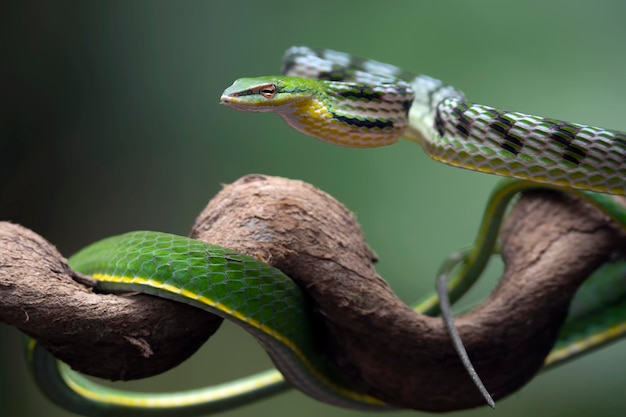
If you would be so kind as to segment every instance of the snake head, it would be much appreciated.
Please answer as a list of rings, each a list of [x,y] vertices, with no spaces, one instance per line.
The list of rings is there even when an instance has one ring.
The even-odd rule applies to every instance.
[[[304,100],[310,99],[315,92],[312,88],[315,83],[303,78],[267,76],[268,77],[242,78],[237,80],[223,92],[220,102],[234,109],[243,111],[254,112],[268,112],[283,113],[290,110],[294,103]]]

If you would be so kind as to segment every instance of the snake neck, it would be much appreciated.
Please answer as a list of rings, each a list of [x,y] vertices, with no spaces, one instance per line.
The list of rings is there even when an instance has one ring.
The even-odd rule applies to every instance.
[[[329,90],[338,91],[341,98],[341,83],[361,83],[371,86],[376,85],[385,86],[386,90],[398,89],[397,93],[404,96],[403,111],[396,111],[394,125],[401,131],[400,135],[391,134],[383,139],[377,134],[377,139],[359,140],[360,135],[372,135],[371,131],[360,129],[358,136],[346,135],[348,139],[343,138],[340,144],[347,146],[359,147],[366,143],[371,143],[370,147],[387,145],[396,142],[399,136],[406,137],[419,143],[423,146],[428,146],[428,139],[437,133],[434,127],[434,115],[437,104],[447,98],[464,99],[463,93],[437,79],[404,70],[396,66],[372,60],[352,56],[342,52],[300,46],[288,49],[285,54],[282,72],[287,75],[312,79],[327,80],[334,83],[329,84]],[[372,107],[373,117],[382,118],[389,110],[375,102]],[[363,107],[369,96],[365,94],[352,94],[361,101],[356,107]],[[354,111],[356,106],[346,103],[348,113]],[[331,137],[323,140],[333,143],[337,142]],[[355,141],[345,143],[351,136]],[[394,114],[387,118],[394,120]]]
[[[290,126],[306,134],[336,145],[367,148],[384,146],[395,143],[404,134],[409,123],[408,115],[413,99],[413,93],[409,85],[404,83],[373,85],[358,83],[344,83],[329,81],[321,81],[322,85],[318,92],[303,100],[294,100],[291,104],[279,113]]]

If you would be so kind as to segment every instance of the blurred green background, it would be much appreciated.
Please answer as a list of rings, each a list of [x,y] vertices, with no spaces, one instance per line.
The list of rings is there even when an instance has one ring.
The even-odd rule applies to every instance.
[[[406,303],[431,290],[438,263],[452,250],[472,241],[486,197],[497,178],[446,167],[428,160],[417,146],[408,142],[376,150],[343,149],[312,140],[289,128],[276,116],[235,112],[218,105],[219,94],[238,77],[277,73],[283,51],[292,44],[332,48],[394,64],[438,77],[464,90],[473,101],[519,111],[625,130],[626,75],[626,3],[617,1],[588,2],[408,1],[228,1],[59,1],[1,2],[0,7],[0,219],[18,222],[45,236],[67,255],[97,238],[136,229],[151,229],[186,234],[197,214],[222,185],[252,172],[304,179],[335,196],[357,214],[371,245],[380,256],[379,270]],[[541,376],[510,398],[499,402],[495,412],[484,408],[451,415],[546,416],[621,416],[626,412],[624,344],[618,344]],[[190,362],[163,376],[126,385],[137,389],[172,390],[198,386],[266,368],[270,363],[251,337],[228,324]],[[44,399],[33,385],[22,362],[19,332],[5,326],[0,327],[0,416],[70,416]],[[226,413],[222,416],[355,416],[363,414],[322,405],[295,391]],[[495,281],[486,279],[478,293],[485,294]],[[421,413],[411,411],[388,413],[394,416],[415,416]]]

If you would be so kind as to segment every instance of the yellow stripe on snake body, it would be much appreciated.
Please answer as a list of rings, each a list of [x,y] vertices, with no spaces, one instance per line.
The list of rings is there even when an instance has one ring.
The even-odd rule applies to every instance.
[[[320,381],[324,381],[347,398],[353,398],[364,403],[381,403],[370,397],[334,384],[318,371],[318,366],[309,362],[312,355],[308,352],[303,352],[302,347],[289,337],[272,326],[255,319],[254,315],[236,308],[232,302],[226,303],[205,295],[201,292],[185,289],[175,284],[171,284],[146,276],[124,276],[100,273],[94,273],[90,275],[100,283],[100,288],[106,288],[108,283],[112,288],[137,288],[150,294],[152,288],[158,294],[176,300],[184,300],[187,304],[195,305],[216,313],[221,316],[229,316],[253,330],[252,334],[258,337],[259,332],[264,335],[260,337],[261,342],[266,335],[280,343],[293,352],[309,371]],[[154,232],[133,232],[134,236],[141,233],[147,236],[153,234],[156,238],[169,236]],[[285,355],[279,352],[274,352],[272,358],[279,363]],[[284,366],[283,371],[289,374],[289,366]],[[305,379],[301,378],[304,384],[309,384]],[[310,385],[305,391],[311,392]],[[124,234],[119,239],[124,239]],[[180,238],[181,242],[186,239]]]
[[[392,65],[358,58],[341,52],[293,46],[285,54],[283,72],[287,75],[239,79],[222,94],[221,102],[238,110],[275,112],[293,127],[304,133],[334,144],[353,147],[374,147],[395,143],[401,135],[419,143],[428,155],[434,159],[454,166],[541,183],[546,183],[571,188],[622,195],[626,194],[626,133],[585,125],[507,111],[468,102],[462,92],[436,79],[402,70]],[[260,85],[272,87],[273,95],[255,94]]]

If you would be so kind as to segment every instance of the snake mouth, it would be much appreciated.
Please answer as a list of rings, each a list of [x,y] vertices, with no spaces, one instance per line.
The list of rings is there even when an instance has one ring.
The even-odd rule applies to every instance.
[[[249,103],[247,104],[240,99],[236,96],[228,95],[222,95],[220,98],[220,104],[228,106],[228,107],[236,110],[252,112],[255,111],[259,111],[251,107]]]
[[[283,103],[270,101],[264,99],[262,100],[250,100],[250,95],[243,96],[232,94],[222,94],[220,98],[220,104],[228,106],[230,108],[241,111],[252,112],[278,112],[276,109]]]
[[[225,94],[220,97],[220,104],[225,105],[231,108],[238,110],[246,110],[247,106],[243,103],[235,96],[229,95],[225,95]]]
[[[231,102],[231,97],[227,95],[222,95],[220,98],[220,104],[222,104],[229,105]]]

